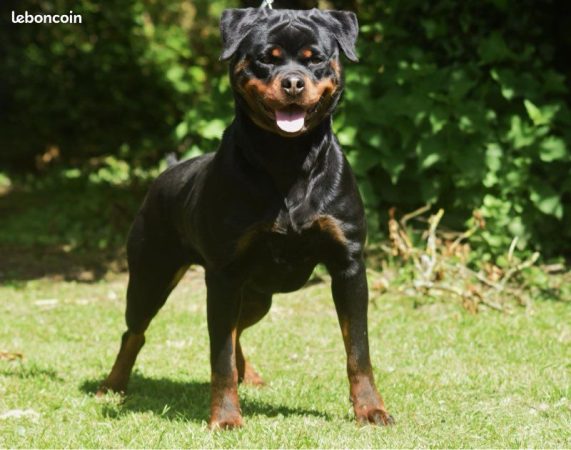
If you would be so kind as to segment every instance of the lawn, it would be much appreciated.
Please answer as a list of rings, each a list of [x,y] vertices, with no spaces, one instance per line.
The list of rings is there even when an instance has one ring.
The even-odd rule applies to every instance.
[[[571,447],[571,304],[566,301],[543,301],[509,315],[487,310],[473,316],[454,303],[420,301],[394,294],[373,296],[370,313],[372,356],[379,387],[397,424],[391,428],[357,427],[352,417],[345,374],[344,351],[327,283],[318,283],[293,294],[276,296],[270,315],[243,336],[244,350],[269,384],[264,388],[240,387],[240,394],[245,426],[237,431],[212,433],[206,427],[209,397],[208,344],[205,317],[205,291],[200,270],[189,272],[151,326],[125,401],[114,395],[100,401],[92,394],[112,363],[123,327],[123,294],[127,276],[117,274],[92,283],[63,281],[52,278],[23,282],[11,281],[0,285],[0,351],[22,352],[22,360],[0,360],[0,447],[266,447]],[[14,410],[26,411],[22,416],[13,418]]]

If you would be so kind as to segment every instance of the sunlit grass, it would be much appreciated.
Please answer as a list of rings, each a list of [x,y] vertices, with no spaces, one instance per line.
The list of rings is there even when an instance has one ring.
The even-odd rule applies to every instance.
[[[44,280],[0,286],[0,351],[22,352],[23,361],[0,360],[0,417],[12,410],[28,411],[23,417],[0,418],[0,447],[409,447],[571,447],[571,305],[565,302],[537,302],[530,312],[520,309],[510,316],[488,311],[474,317],[455,304],[431,303],[416,308],[414,300],[395,296],[376,297],[370,313],[372,355],[378,384],[397,425],[390,428],[358,428],[353,421],[348,396],[343,346],[327,284],[320,284],[286,296],[277,296],[269,316],[244,335],[244,350],[269,384],[265,389],[240,387],[245,427],[238,431],[213,433],[206,429],[209,395],[208,343],[205,318],[205,292],[200,272],[190,272],[153,323],[130,387],[130,394],[124,403],[112,396],[99,402],[92,393],[113,362],[123,328],[123,295],[126,279],[122,276],[91,284]]]

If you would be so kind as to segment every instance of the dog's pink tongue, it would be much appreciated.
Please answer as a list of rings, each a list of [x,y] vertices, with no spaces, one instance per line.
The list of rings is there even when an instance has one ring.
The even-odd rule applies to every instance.
[[[278,110],[275,112],[276,116],[276,121],[279,128],[284,131],[290,133],[295,133],[299,131],[303,128],[305,119],[305,111],[301,110],[288,111],[284,110]]]

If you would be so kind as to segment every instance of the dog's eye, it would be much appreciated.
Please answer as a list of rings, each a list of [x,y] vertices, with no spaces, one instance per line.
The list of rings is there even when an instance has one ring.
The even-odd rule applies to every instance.
[[[313,65],[319,64],[325,61],[325,60],[322,55],[321,55],[313,50],[307,49],[301,53],[301,57],[302,61],[306,64],[315,64]]]
[[[283,53],[280,47],[274,47],[260,55],[258,59],[261,63],[269,65],[279,64],[283,58]]]
[[[280,63],[281,61],[282,60],[271,55],[261,55],[258,60],[262,63],[268,65],[275,65]]]

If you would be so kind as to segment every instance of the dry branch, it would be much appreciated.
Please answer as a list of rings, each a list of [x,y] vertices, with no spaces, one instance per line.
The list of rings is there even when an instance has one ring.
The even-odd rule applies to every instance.
[[[528,305],[527,294],[521,285],[513,282],[514,278],[524,270],[536,264],[540,256],[537,252],[524,261],[516,262],[515,252],[517,244],[517,237],[512,241],[507,254],[508,267],[503,269],[489,264],[485,273],[476,271],[467,266],[462,256],[469,251],[469,245],[463,243],[485,226],[485,222],[478,212],[474,213],[474,226],[459,235],[451,242],[444,237],[444,233],[439,232],[439,226],[445,212],[441,209],[428,218],[428,229],[421,235],[425,243],[424,248],[414,246],[412,237],[406,225],[411,219],[419,217],[430,210],[430,204],[402,217],[400,221],[396,220],[394,207],[390,210],[389,231],[392,255],[400,258],[414,268],[413,272],[412,289],[419,294],[437,296],[452,294],[460,299],[465,308],[476,313],[480,304],[492,309],[506,312],[508,307],[507,299],[512,298],[522,305]]]

